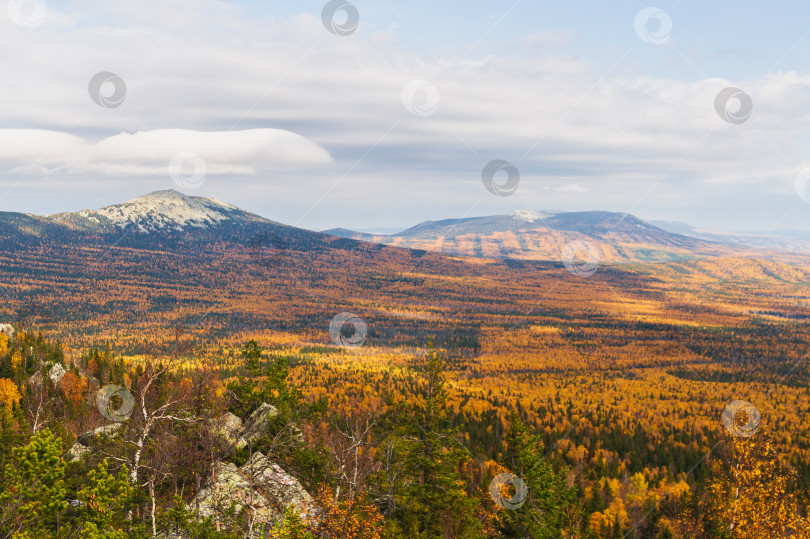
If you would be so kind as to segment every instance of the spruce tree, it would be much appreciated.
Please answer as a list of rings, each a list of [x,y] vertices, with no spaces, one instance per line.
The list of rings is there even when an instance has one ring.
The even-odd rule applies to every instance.
[[[400,508],[397,515],[400,528],[410,537],[428,538],[441,537],[474,537],[480,534],[480,523],[474,515],[477,508],[477,501],[467,496],[465,485],[459,470],[467,455],[457,440],[458,430],[450,427],[445,360],[429,342],[429,349],[422,366],[424,378],[419,392],[420,402],[405,405],[403,412],[405,416],[401,459],[406,475],[405,481],[397,504]]]
[[[563,537],[563,533],[573,524],[574,517],[579,510],[579,502],[574,489],[568,486],[565,470],[555,471],[551,464],[543,457],[543,444],[540,436],[531,433],[528,427],[517,414],[513,413],[510,420],[506,461],[508,468],[523,481],[528,490],[524,503],[518,508],[499,511],[498,518],[498,529],[506,537],[529,537],[541,539]]]

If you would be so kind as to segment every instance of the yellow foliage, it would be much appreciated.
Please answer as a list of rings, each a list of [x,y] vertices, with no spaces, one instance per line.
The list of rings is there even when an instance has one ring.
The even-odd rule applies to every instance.
[[[186,393],[190,392],[193,386],[193,383],[191,379],[187,377],[184,377],[179,383],[179,389],[182,393]]]
[[[668,491],[670,496],[674,498],[679,498],[690,491],[690,486],[684,481],[682,480],[677,483],[669,487]]]
[[[606,534],[611,532],[611,527],[614,523],[618,523],[621,529],[624,529],[628,521],[628,515],[623,501],[619,498],[614,498],[609,507],[602,512],[596,512],[591,515],[590,520],[591,529],[600,537],[606,537]]]
[[[339,537],[349,539],[383,539],[384,520],[378,509],[366,496],[362,494],[352,499],[335,500],[334,492],[325,487],[318,496],[320,505],[323,509],[323,519],[320,524],[319,530],[327,537]]]
[[[0,401],[7,409],[12,407],[13,404],[19,403],[21,396],[17,387],[12,380],[5,378],[0,378]]]
[[[11,363],[13,370],[17,371],[17,370],[22,362],[22,356],[19,350],[17,350],[12,354]]]
[[[91,375],[95,377],[98,377],[98,364],[95,358],[90,358],[87,365],[86,372]]]
[[[810,533],[810,521],[797,513],[797,500],[795,494],[791,493],[789,486],[795,476],[795,472],[783,466],[773,446],[765,433],[761,432],[755,438],[736,438],[730,441],[728,453],[724,462],[713,462],[711,467],[713,474],[706,489],[706,496],[701,504],[701,512],[711,515],[717,525],[732,532],[735,538],[786,537],[792,533],[799,532],[798,536],[807,537]]]
[[[642,473],[636,473],[631,478],[631,483],[633,487],[628,495],[628,500],[632,505],[641,506],[644,502],[648,494],[649,485],[646,479]]]

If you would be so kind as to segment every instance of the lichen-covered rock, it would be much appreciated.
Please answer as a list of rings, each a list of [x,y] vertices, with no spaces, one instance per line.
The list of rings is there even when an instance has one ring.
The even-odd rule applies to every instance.
[[[77,440],[66,454],[67,460],[71,462],[79,460],[92,451],[94,445],[102,439],[113,437],[123,425],[123,423],[112,423],[81,434],[77,436]]]
[[[40,361],[40,366],[38,371],[28,379],[29,385],[35,389],[40,387],[44,381],[44,377],[42,372],[42,368],[47,368],[47,375],[53,385],[57,387],[67,372],[61,364],[57,363],[54,364],[48,368],[46,363]]]
[[[254,441],[268,432],[269,424],[272,419],[278,415],[278,411],[274,406],[264,403],[252,413],[245,422],[239,434],[240,439],[236,446],[239,449]]]
[[[43,377],[42,372],[38,371],[28,379],[28,383],[32,388],[37,389],[42,385],[43,381]]]
[[[238,467],[232,463],[221,463],[216,464],[213,474],[205,488],[201,489],[188,505],[189,511],[199,511],[198,517],[203,518],[211,517],[215,520],[219,518],[233,506],[237,513],[244,508],[250,510],[259,524],[274,523],[283,516]]]
[[[239,441],[239,434],[242,428],[242,420],[237,416],[231,413],[226,413],[221,416],[210,421],[210,429],[211,433],[219,437],[230,446],[236,446]]]
[[[77,442],[73,444],[66,454],[64,459],[69,462],[73,462],[81,460],[84,456],[93,450],[89,447],[84,445]]]
[[[268,460],[261,452],[253,453],[251,459],[242,467],[241,471],[260,487],[266,497],[283,510],[292,507],[302,518],[307,523],[317,521],[320,513],[315,501],[296,478],[286,472],[275,463]]]
[[[254,530],[257,537],[262,535],[268,526],[272,526],[283,518],[284,511],[288,508],[294,509],[305,522],[316,522],[320,511],[310,495],[293,476],[287,473],[276,464],[271,462],[261,453],[257,451],[247,463],[239,469],[234,463],[217,463],[208,482],[187,505],[188,511],[199,511],[198,518],[221,518],[233,506],[237,513],[245,507],[254,520]]]
[[[48,377],[54,385],[58,385],[59,383],[65,375],[66,371],[62,365],[56,362],[50,369],[48,373]]]

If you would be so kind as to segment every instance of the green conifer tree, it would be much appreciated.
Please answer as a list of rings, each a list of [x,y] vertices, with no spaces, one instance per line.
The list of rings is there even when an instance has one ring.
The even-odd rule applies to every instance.
[[[16,535],[26,533],[34,537],[52,537],[58,532],[60,525],[60,518],[67,505],[64,481],[65,471],[65,463],[60,456],[62,452],[62,440],[46,429],[34,434],[27,445],[13,449],[11,461],[5,468],[3,490],[0,495],[0,535]]]
[[[85,539],[94,539],[102,537],[116,539],[123,539],[128,536],[126,529],[128,524],[126,520],[127,507],[134,491],[127,478],[128,471],[126,465],[122,467],[117,477],[109,474],[107,461],[105,459],[96,470],[92,470],[87,474],[88,482],[78,493],[78,498],[82,505],[81,517],[82,523],[80,538]]]
[[[516,413],[511,415],[506,460],[509,469],[521,479],[528,490],[524,503],[516,509],[507,509],[499,512],[498,525],[499,530],[505,537],[531,537],[540,539],[561,537],[574,520],[571,513],[577,513],[579,505],[575,491],[567,484],[565,470],[555,471],[550,463],[544,458],[542,439],[539,435],[532,434],[529,428]]]

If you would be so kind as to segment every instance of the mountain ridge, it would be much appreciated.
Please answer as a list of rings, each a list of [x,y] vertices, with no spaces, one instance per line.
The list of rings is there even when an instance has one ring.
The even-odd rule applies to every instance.
[[[355,232],[344,229],[329,229],[323,233],[380,244],[437,251],[446,254],[498,258],[513,258],[529,260],[560,260],[566,247],[574,243],[592,245],[602,262],[637,262],[670,261],[711,256],[736,256],[741,254],[739,249],[716,242],[666,231],[631,214],[605,211],[584,211],[576,212],[520,210],[506,214],[422,222],[396,234],[380,235]]]
[[[236,241],[248,244],[253,250],[257,243],[283,244],[282,237],[294,237],[296,243],[314,248],[325,245],[338,246],[337,239],[451,255],[495,259],[514,259],[563,262],[572,245],[580,252],[587,252],[601,263],[666,262],[714,257],[753,257],[810,265],[807,254],[758,248],[717,235],[675,232],[643,220],[631,214],[605,211],[582,211],[578,212],[519,210],[506,214],[426,221],[394,234],[372,234],[338,228],[317,232],[284,225],[216,199],[189,195],[171,189],[152,192],[122,203],[91,210],[87,209],[41,216],[6,212],[0,213],[0,231],[39,237],[69,234],[96,234],[127,245],[141,246],[150,245],[166,247],[181,242],[199,242]],[[683,223],[674,223],[669,228],[687,232],[696,230]],[[802,238],[796,238],[791,245],[802,245]],[[344,248],[355,248],[355,244],[340,244]],[[127,237],[114,239],[122,231]]]
[[[211,198],[192,196],[170,189],[148,193],[123,203],[107,206],[94,210],[86,209],[75,212],[67,212],[43,216],[44,219],[78,230],[107,232],[132,226],[145,233],[171,229],[183,232],[187,227],[204,228],[229,220],[264,219],[227,203]]]
[[[810,264],[789,266],[778,260],[759,263],[750,258],[719,257],[714,243],[709,253],[670,249],[614,239],[608,242],[570,229],[582,226],[609,239],[607,230],[635,231],[642,236],[659,230],[622,214],[601,213],[577,215],[556,213],[538,221],[536,213],[492,217],[490,226],[504,219],[518,231],[552,223],[567,230],[542,229],[522,238],[512,231],[494,235],[506,252],[483,237],[477,257],[448,255],[448,250],[419,238],[429,249],[410,244],[384,245],[333,236],[276,223],[213,201],[203,206],[231,218],[214,220],[204,226],[141,228],[137,219],[156,216],[145,211],[133,217],[109,228],[96,223],[89,230],[70,225],[70,214],[58,214],[59,219],[0,212],[0,290],[6,298],[1,312],[12,319],[53,328],[68,327],[81,339],[97,338],[100,328],[182,325],[193,327],[205,323],[201,335],[225,335],[234,324],[249,331],[326,323],[338,313],[356,310],[384,323],[374,338],[395,338],[411,344],[424,329],[419,321],[426,315],[441,317],[449,305],[463,315],[461,322],[440,330],[436,342],[462,342],[470,350],[478,345],[478,324],[486,325],[493,305],[525,312],[553,288],[557,296],[594,298],[594,293],[636,287],[642,296],[658,289],[662,275],[674,283],[730,282],[734,285],[766,280],[772,286],[807,282]],[[572,267],[562,256],[563,249],[584,239],[596,244],[600,261]],[[169,192],[169,199],[190,204],[195,198]],[[527,260],[516,259],[527,245],[538,247]],[[669,240],[701,242],[668,235]],[[151,208],[172,216],[167,207]],[[582,274],[597,269],[587,280]],[[486,291],[477,287],[488,282]],[[475,218],[464,226],[474,226]]]

